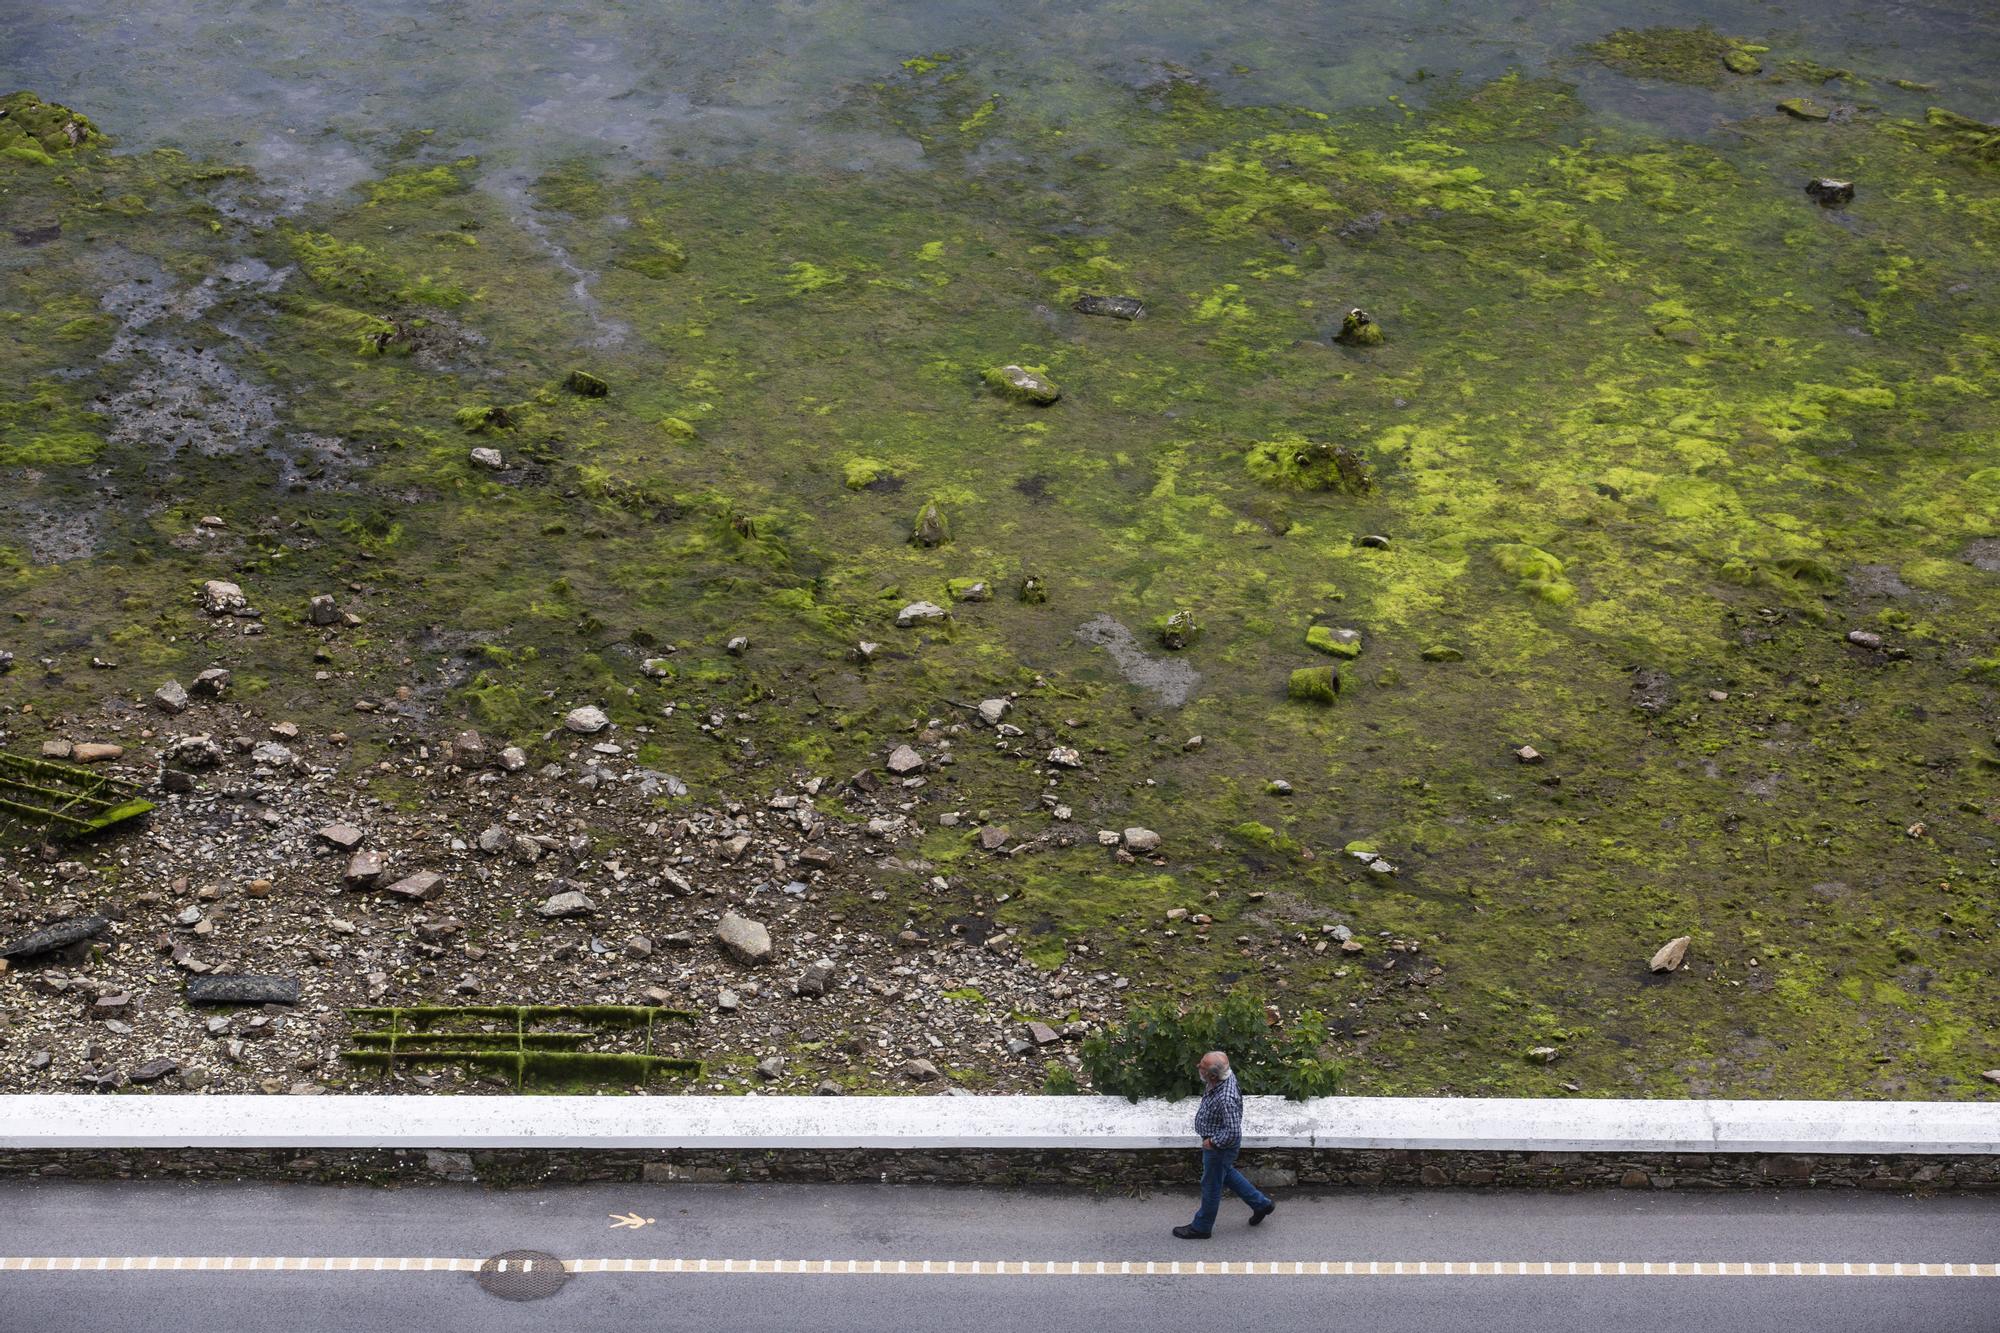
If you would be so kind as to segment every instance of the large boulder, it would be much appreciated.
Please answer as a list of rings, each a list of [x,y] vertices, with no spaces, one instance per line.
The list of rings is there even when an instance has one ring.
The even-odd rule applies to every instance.
[[[732,911],[724,914],[715,929],[714,936],[719,945],[740,963],[752,966],[766,964],[772,960],[773,946],[769,931],[763,923],[742,916]]]

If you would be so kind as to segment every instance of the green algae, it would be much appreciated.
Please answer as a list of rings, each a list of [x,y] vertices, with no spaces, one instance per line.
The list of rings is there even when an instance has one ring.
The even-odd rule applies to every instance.
[[[621,724],[659,722],[638,634],[720,642],[746,632],[757,662],[684,655],[671,687],[681,719],[749,696],[748,751],[724,752],[676,721],[648,738],[648,763],[683,775],[701,800],[876,763],[912,700],[1020,691],[1013,720],[1040,729],[1073,718],[1090,780],[1063,777],[1079,820],[1174,828],[1170,873],[1108,868],[1100,848],[953,862],[940,916],[978,894],[1031,958],[1132,976],[1136,993],[1215,986],[1244,967],[1243,934],[1293,996],[1356,1009],[1351,1084],[1361,1091],[1545,1092],[1553,1076],[1596,1092],[1968,1093],[1964,1070],[2000,1062],[1972,921],[1992,909],[1974,756],[1990,754],[1992,578],[1963,554],[1993,533],[1992,264],[1999,212],[1977,129],[1856,118],[1831,130],[1873,213],[1831,226],[1796,182],[1830,168],[1766,94],[1713,142],[1681,142],[1593,116],[1559,82],[1522,76],[1436,88],[1428,105],[1387,116],[1231,106],[1194,88],[1132,98],[1115,169],[1081,162],[959,63],[892,76],[850,108],[854,123],[919,127],[926,174],[674,169],[626,180],[579,163],[543,177],[535,194],[626,346],[593,348],[573,281],[481,190],[367,206],[367,191],[258,237],[208,231],[186,167],[81,154],[75,185],[24,167],[24,209],[98,206],[95,222],[194,281],[237,246],[300,263],[254,369],[284,388],[286,425],[350,442],[367,490],[297,496],[262,489],[256,464],[192,461],[179,485],[186,513],[280,514],[323,544],[247,552],[241,578],[261,603],[309,596],[329,567],[378,583],[342,700],[306,690],[278,634],[243,641],[232,665],[298,717],[384,744],[344,708],[352,694],[406,684],[408,647],[438,623],[490,636],[440,703],[439,727],[471,722],[520,741],[559,720],[549,695],[606,699]],[[139,620],[167,670],[196,669],[182,606],[213,564],[176,546],[168,519],[119,531],[149,562],[31,560],[10,535],[0,582],[24,616],[9,646],[45,656],[110,642]],[[12,402],[54,383],[80,413],[117,373],[57,379],[110,337],[83,269],[7,273]],[[1171,608],[1198,608],[1205,634],[1185,660],[1203,675],[1176,713],[1127,685],[1074,630],[1100,612],[1139,630]],[[1020,596],[955,608],[956,629],[856,673],[845,655],[899,608],[959,580]],[[1337,709],[1285,699],[1305,625],[1364,629],[1370,671],[1349,674]],[[950,799],[971,808],[1032,806],[1046,790],[1032,763],[965,744]],[[460,370],[429,367],[394,333],[420,308],[485,340]],[[1070,390],[1046,412],[985,390],[984,369],[1015,356]],[[1344,977],[1296,937],[1345,920],[1371,948]],[[1352,301],[1382,312],[1394,338],[1365,349],[1328,345]],[[1650,984],[1642,965],[1663,939],[1695,932],[1695,971]],[[1108,289],[1146,299],[1136,322],[1044,310]],[[0,687],[43,708],[87,703],[76,678]],[[858,888],[829,890],[857,929],[901,928]],[[1881,625],[1905,657],[1869,661],[1844,628]],[[690,263],[627,264],[640,237],[669,238]],[[616,393],[600,400],[551,391],[587,363]],[[913,509],[950,515],[952,543],[914,544]],[[501,443],[520,475],[468,469],[465,449]],[[1553,1075],[1518,1050],[1526,1033],[1565,1049]],[[95,456],[130,484],[143,461],[122,443]],[[1160,934],[1175,906],[1213,915],[1215,928]],[[1380,875],[1338,849],[1359,838],[1398,865]],[[475,221],[479,246],[438,245],[436,230]],[[1520,743],[1560,758],[1536,768],[1513,759]],[[973,136],[1009,150],[966,164]]]

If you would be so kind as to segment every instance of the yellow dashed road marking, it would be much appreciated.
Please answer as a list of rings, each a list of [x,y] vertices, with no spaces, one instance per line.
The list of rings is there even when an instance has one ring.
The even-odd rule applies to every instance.
[[[570,1274],[606,1273],[846,1276],[850,1275],[1060,1277],[1177,1276],[1220,1277],[1400,1276],[1405,1277],[1746,1277],[2000,1278],[2000,1263],[1671,1261],[1150,1261],[700,1259],[674,1258],[580,1258],[561,1261]],[[0,1257],[0,1272],[216,1273],[353,1272],[476,1273],[487,1260],[457,1257],[107,1256],[69,1257]]]

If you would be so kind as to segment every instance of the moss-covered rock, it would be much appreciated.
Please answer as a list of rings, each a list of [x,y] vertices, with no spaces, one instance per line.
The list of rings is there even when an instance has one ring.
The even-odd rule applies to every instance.
[[[1045,368],[1027,368],[1020,365],[1010,364],[987,370],[983,376],[984,381],[994,392],[1011,399],[1040,406],[1052,405],[1062,397],[1060,389],[1046,377]]]
[[[1344,315],[1341,327],[1336,334],[1336,341],[1351,346],[1378,346],[1384,341],[1384,335],[1380,325],[1361,308],[1352,308]]]
[[[59,104],[45,102],[25,90],[0,98],[0,159],[33,165],[50,166],[82,149],[102,146],[107,142],[86,117]]]
[[[1566,605],[1575,598],[1575,588],[1565,577],[1563,561],[1544,550],[1526,544],[1504,543],[1493,546],[1491,554],[1495,562],[1503,571],[1517,579],[1517,589],[1557,605]]]
[[[1335,703],[1339,693],[1341,680],[1337,667],[1329,665],[1294,669],[1289,676],[1287,686],[1287,697],[1295,701],[1324,705]]]
[[[913,523],[910,541],[921,548],[934,548],[945,544],[950,538],[950,531],[943,512],[935,502],[925,503],[918,513]]]
[[[1352,629],[1315,625],[1308,628],[1305,641],[1309,648],[1328,655],[1350,659],[1358,657],[1362,650],[1363,640],[1361,633]]]
[[[600,398],[608,396],[610,389],[609,383],[597,375],[578,369],[574,369],[569,372],[564,381],[564,388],[570,392],[579,396],[593,398]]]
[[[1156,637],[1163,648],[1176,651],[1188,648],[1201,638],[1204,629],[1193,612],[1184,608],[1180,608],[1159,619],[1154,626]]]
[[[1366,494],[1372,487],[1372,480],[1363,457],[1340,445],[1291,433],[1253,445],[1244,462],[1252,476],[1273,487],[1313,491],[1332,491],[1352,495]]]

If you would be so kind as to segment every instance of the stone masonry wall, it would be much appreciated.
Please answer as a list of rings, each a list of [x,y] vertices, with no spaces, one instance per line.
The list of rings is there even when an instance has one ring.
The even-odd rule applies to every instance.
[[[517,1149],[474,1150],[130,1149],[0,1151],[0,1179],[29,1177],[299,1180],[344,1183],[410,1183],[472,1181],[499,1187],[558,1182],[857,1182],[990,1185],[1127,1191],[1158,1186],[1188,1187],[1198,1179],[1198,1155],[1192,1151],[1025,1149],[779,1150]],[[2000,1156],[1897,1156],[1372,1150],[1252,1149],[1241,1160],[1247,1173],[1265,1185],[1342,1188],[1729,1189],[1814,1187],[1933,1192],[2000,1191]]]

